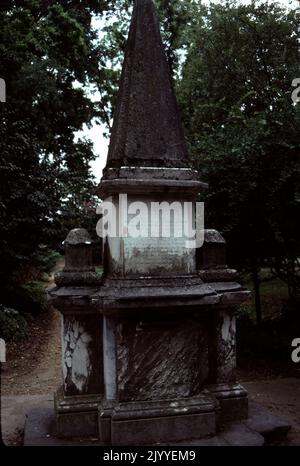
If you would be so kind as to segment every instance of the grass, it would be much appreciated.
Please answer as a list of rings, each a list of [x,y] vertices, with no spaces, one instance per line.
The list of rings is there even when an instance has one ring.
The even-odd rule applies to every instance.
[[[288,287],[284,282],[277,278],[273,278],[269,269],[265,268],[261,271],[260,277],[262,281],[260,288],[261,294],[261,300],[263,320],[273,320],[279,318],[282,313],[282,309],[284,302],[288,300]],[[254,293],[252,293],[252,299],[250,303],[242,306],[241,308],[241,312],[248,315],[254,322],[256,318],[256,315],[254,297]],[[250,276],[245,276],[243,282],[246,288],[253,292],[253,282],[251,281]]]
[[[240,307],[238,319],[237,346],[238,366],[243,377],[258,377],[281,376],[285,375],[292,376],[298,376],[297,367],[292,363],[291,356],[291,343],[293,339],[299,336],[300,320],[297,304],[294,308],[289,300],[288,289],[286,284],[280,280],[273,277],[268,269],[263,269],[260,278],[263,280],[260,287],[263,322],[261,326],[257,326],[254,297],[253,293],[251,302]],[[245,287],[253,291],[253,284],[249,276],[244,276],[243,283]]]

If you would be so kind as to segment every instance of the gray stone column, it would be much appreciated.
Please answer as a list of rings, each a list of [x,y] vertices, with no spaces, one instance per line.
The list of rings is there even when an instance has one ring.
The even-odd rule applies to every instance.
[[[70,232],[64,243],[65,247],[65,269],[55,277],[56,287],[49,292],[51,304],[62,313],[61,335],[62,341],[62,363],[63,383],[55,395],[55,405],[57,424],[57,434],[65,436],[98,435],[97,411],[98,405],[102,399],[104,390],[103,373],[103,352],[102,343],[103,319],[98,307],[93,304],[93,296],[99,287],[100,279],[93,266],[92,251],[92,241],[87,231],[82,229],[75,229]]]
[[[234,383],[236,380],[236,318],[233,309],[227,309],[217,312],[215,319],[215,339],[216,337],[215,348],[216,352],[215,357],[215,383],[219,384],[226,383]]]
[[[234,308],[222,308],[214,312],[216,313],[211,324],[211,333],[210,337],[211,341],[210,348],[210,375],[209,380],[210,384],[210,390],[219,402],[221,410],[221,417],[223,422],[237,420],[247,418],[248,414],[248,400],[247,393],[241,385],[236,382],[236,320]]]
[[[102,393],[103,389],[101,349],[98,345],[102,338],[101,331],[102,323],[98,316],[92,314],[84,316],[72,314],[66,314],[62,316],[62,356],[63,374],[64,394],[67,396],[75,396]]]
[[[103,351],[104,373],[104,385],[105,399],[108,401],[113,401],[117,399],[117,353],[116,344],[115,325],[113,319],[112,319],[104,315],[103,320]]]

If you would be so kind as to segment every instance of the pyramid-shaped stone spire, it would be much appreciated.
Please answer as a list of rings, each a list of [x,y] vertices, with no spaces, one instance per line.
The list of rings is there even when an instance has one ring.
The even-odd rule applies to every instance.
[[[188,155],[176,100],[171,81],[169,68],[165,54],[155,7],[152,0],[136,0],[127,46],[116,110],[115,115],[107,165],[107,169],[125,167],[149,167],[180,168],[188,166]]]

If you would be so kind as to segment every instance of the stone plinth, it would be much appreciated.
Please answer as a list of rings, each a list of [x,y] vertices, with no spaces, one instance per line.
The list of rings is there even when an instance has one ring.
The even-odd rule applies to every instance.
[[[66,254],[66,264],[63,272],[55,277],[56,282],[59,286],[49,291],[50,303],[62,313],[61,333],[62,343],[62,363],[63,383],[55,395],[55,407],[57,423],[57,433],[64,437],[84,435],[97,435],[98,406],[103,397],[104,386],[103,381],[103,356],[102,343],[103,321],[100,311],[92,303],[92,297],[96,292],[101,281],[92,264],[92,241],[86,230],[76,229],[71,231],[64,243]]]

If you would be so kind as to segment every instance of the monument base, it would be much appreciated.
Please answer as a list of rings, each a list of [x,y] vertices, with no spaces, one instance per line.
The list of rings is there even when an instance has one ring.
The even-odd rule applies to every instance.
[[[65,396],[61,386],[54,395],[54,400],[56,423],[55,431],[58,436],[64,438],[68,438],[81,437],[85,438],[90,437],[94,437],[98,438],[98,409],[99,405],[102,401],[101,397],[93,395],[75,396]]]
[[[193,440],[182,442],[169,442],[160,445],[177,446],[183,445],[185,446],[261,446],[265,444],[272,444],[273,441],[281,441],[284,445],[288,445],[287,435],[290,429],[289,423],[271,414],[267,409],[260,405],[250,401],[249,404],[249,416],[247,420],[233,423],[226,423],[218,434],[212,437],[203,439],[200,438]],[[53,408],[50,408],[45,405],[45,407],[36,408],[32,410],[27,414],[26,419],[24,437],[24,446],[104,446],[106,445],[97,438],[77,438],[63,439],[58,437],[56,430],[56,417]]]
[[[197,397],[184,399],[158,401],[152,402],[137,402],[102,404],[99,408],[99,438],[103,443],[113,445],[147,445],[170,442],[176,442],[194,439],[215,436],[217,427],[217,418],[218,404],[214,398],[208,395],[202,395]]]
[[[159,401],[111,402],[104,400],[99,396],[92,395],[74,396],[65,396],[62,387],[57,390],[54,397],[56,424],[55,431],[57,436],[61,438],[88,437],[98,438],[104,445],[136,445],[177,442],[214,436],[224,423],[248,419],[248,401],[247,392],[238,384],[220,384],[207,387],[200,395],[194,397],[163,400]]]
[[[220,407],[219,423],[230,422],[248,419],[248,395],[246,391],[240,384],[236,383],[234,384],[220,384],[214,385],[209,387],[210,393],[212,393],[219,403]]]

